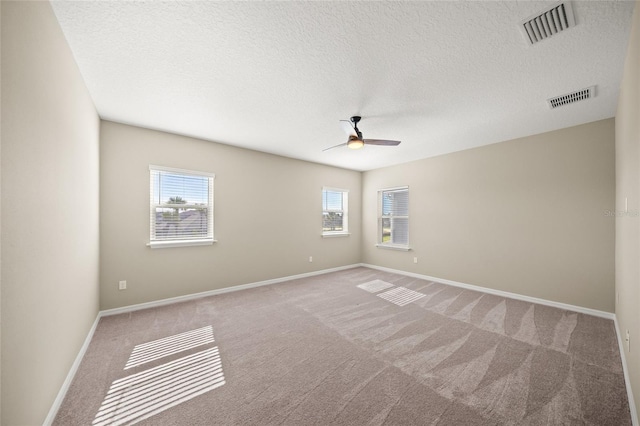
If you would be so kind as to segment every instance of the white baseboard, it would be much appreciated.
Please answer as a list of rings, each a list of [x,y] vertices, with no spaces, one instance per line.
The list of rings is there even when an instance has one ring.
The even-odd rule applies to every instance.
[[[617,319],[617,316],[613,313],[547,300],[483,287],[425,275],[368,264],[361,264],[361,266],[383,271],[450,285],[476,291],[544,305],[581,313],[613,320],[617,338],[627,393],[631,417],[633,426],[640,426],[637,409],[633,395],[626,360],[624,343]]]
[[[361,266],[386,272],[394,273],[398,274],[449,285],[466,289],[504,297],[524,301],[558,308],[566,310],[604,318],[613,320],[616,317],[614,313],[553,301],[494,289],[459,282],[410,272],[390,268],[367,264],[361,264]]]
[[[73,363],[55,399],[43,424],[43,425],[48,426],[52,424],[64,399],[74,377],[85,354],[91,341],[101,316],[99,312],[94,322],[87,335],[82,346]]]
[[[553,307],[614,320],[627,390],[633,426],[640,426],[630,384],[622,340],[615,314],[583,307],[507,292],[425,275],[368,264],[360,263],[279,278],[240,285],[198,293],[106,310],[99,312],[44,422],[46,426],[51,425],[62,403],[68,389],[85,354],[101,317],[151,308],[194,299],[237,291],[299,279],[360,267],[365,267],[373,269],[441,283],[466,289]]]
[[[632,421],[632,426],[639,426],[638,414],[637,412],[630,382],[625,353],[625,349],[624,342],[621,331],[620,332],[617,316],[615,316],[614,321],[622,364],[624,377],[627,391],[629,405]]]
[[[48,426],[52,424],[83,358],[94,334],[101,317],[140,310],[209,296],[263,286],[298,279],[349,269],[361,266],[360,264],[354,264],[322,270],[290,276],[235,286],[199,293],[182,296],[151,302],[127,306],[125,307],[99,311],[97,316],[74,362],[71,367],[61,388],[43,424],[44,426]]]
[[[100,316],[108,316],[161,306],[221,294],[274,284],[292,280],[305,278],[343,270],[350,269],[361,266],[361,264],[352,264],[343,266],[306,273],[273,279],[251,283],[227,287],[219,289],[170,298],[122,307],[105,310],[100,312]]]

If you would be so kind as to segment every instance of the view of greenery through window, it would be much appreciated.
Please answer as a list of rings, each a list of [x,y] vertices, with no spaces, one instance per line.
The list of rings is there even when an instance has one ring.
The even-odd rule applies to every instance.
[[[323,232],[339,232],[346,231],[345,228],[345,192],[341,191],[323,190],[322,194],[323,198],[322,202],[323,206]]]
[[[168,172],[155,172],[153,179],[153,194],[155,214],[155,235],[151,235],[154,240],[172,240],[205,238],[210,237],[209,222],[209,177],[194,176]]]

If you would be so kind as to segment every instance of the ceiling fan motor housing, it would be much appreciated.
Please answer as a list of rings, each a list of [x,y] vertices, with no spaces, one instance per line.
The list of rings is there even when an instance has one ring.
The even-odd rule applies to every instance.
[[[363,138],[362,134],[358,128],[357,127],[358,122],[361,120],[361,116],[353,116],[349,119],[354,123],[354,130],[356,131],[357,137],[358,139],[362,140]]]
[[[342,146],[346,146],[351,149],[361,149],[364,145],[391,146],[396,146],[400,144],[400,141],[381,139],[369,139],[365,140],[357,125],[361,120],[361,116],[353,116],[348,120],[339,120],[343,124],[343,128],[349,135],[347,142],[342,144],[336,145],[323,150],[324,151]]]

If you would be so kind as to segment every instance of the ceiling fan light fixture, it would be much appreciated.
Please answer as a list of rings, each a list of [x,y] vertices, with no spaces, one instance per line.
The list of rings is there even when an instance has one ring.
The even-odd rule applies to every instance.
[[[344,130],[349,135],[347,142],[324,149],[323,152],[334,148],[347,146],[349,148],[355,150],[363,148],[364,145],[385,146],[396,146],[400,144],[400,141],[383,139],[366,139],[366,142],[357,126],[358,122],[361,120],[361,116],[354,116],[347,120],[339,120]]]
[[[363,147],[364,145],[364,141],[356,137],[351,137],[347,143],[348,148],[353,149],[359,149]]]

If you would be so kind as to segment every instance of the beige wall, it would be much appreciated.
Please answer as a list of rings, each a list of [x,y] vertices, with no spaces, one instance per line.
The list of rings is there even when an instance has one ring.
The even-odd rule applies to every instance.
[[[622,329],[630,329],[633,342],[640,342],[640,230],[637,217],[605,217],[605,210],[621,209],[627,196],[630,210],[640,208],[639,7],[636,12],[616,123],[616,198],[614,206],[614,122],[608,120],[369,172],[364,174],[109,122],[100,122],[49,4],[45,2],[1,2],[2,83],[0,164],[2,257],[0,305],[2,425],[42,424],[99,309],[107,309],[356,263],[369,263],[607,311],[614,310],[614,221],[616,229],[616,286],[621,298],[615,309]],[[215,172],[215,231],[218,242],[211,246],[151,250],[148,246],[148,164]],[[404,185],[410,186],[412,252],[375,249],[377,189]],[[350,189],[350,237],[320,238],[321,186]],[[636,398],[640,395],[640,357],[627,355]],[[117,291],[117,281],[127,279],[129,290]]]
[[[2,243],[1,245],[2,237],[2,174],[0,168],[0,424],[2,424]],[[0,119],[0,164],[2,164],[2,120]],[[2,55],[0,55],[0,83],[2,80]],[[1,53],[2,39],[2,31],[0,31],[0,51]],[[0,6],[0,24],[2,21],[2,6]],[[0,118],[2,117],[2,102],[0,102]],[[2,99],[2,84],[0,84],[0,99]]]
[[[171,134],[103,121],[101,127],[101,308],[107,309],[347,265],[360,262],[360,205],[361,173],[276,156]],[[219,241],[211,246],[151,249],[145,245],[149,240],[149,164],[215,173],[215,238]],[[321,238],[321,190],[324,185],[350,190],[349,209],[350,236],[338,238]],[[120,292],[117,286],[119,280],[127,280],[128,289]],[[313,264],[307,261],[313,255]]]
[[[37,425],[44,421],[98,313],[99,209],[98,155],[99,119],[49,2],[10,2],[2,1],[2,103],[1,154],[2,214],[2,357],[1,361],[2,389],[2,425]]]
[[[638,214],[640,209],[640,5],[636,1],[632,27],[616,116],[616,208],[621,214],[616,220],[616,292],[619,296],[616,305],[616,314],[623,337],[627,329],[630,333],[631,352],[625,352],[636,407],[640,409],[640,227]],[[628,203],[627,207],[629,214],[625,214],[625,197]]]
[[[544,299],[612,312],[614,308],[614,218],[604,216],[606,209],[612,210],[614,203],[614,119],[610,119],[575,127],[367,172],[363,175],[363,261],[367,263]],[[411,251],[405,252],[376,248],[377,222],[377,191],[384,188],[409,185]],[[418,257],[418,264],[413,263],[413,257]]]
[[[2,302],[2,275],[1,264],[2,266],[1,242],[0,245],[0,425],[2,422],[2,400],[1,396],[2,382],[1,368],[2,340],[2,308],[1,310]],[[0,171],[0,242],[2,241],[2,221],[1,217],[2,205],[1,201],[2,199],[1,168]],[[1,118],[0,120],[0,163],[1,165],[2,139],[2,131]],[[2,60],[0,54],[0,83],[2,80]],[[0,49],[1,51],[2,39],[2,32],[0,29]],[[0,5],[0,24],[2,17],[2,8]],[[2,117],[1,108],[1,101],[0,104],[0,118]],[[0,99],[2,99],[1,92],[1,83],[0,86]],[[0,27],[1,30],[1,24]]]

